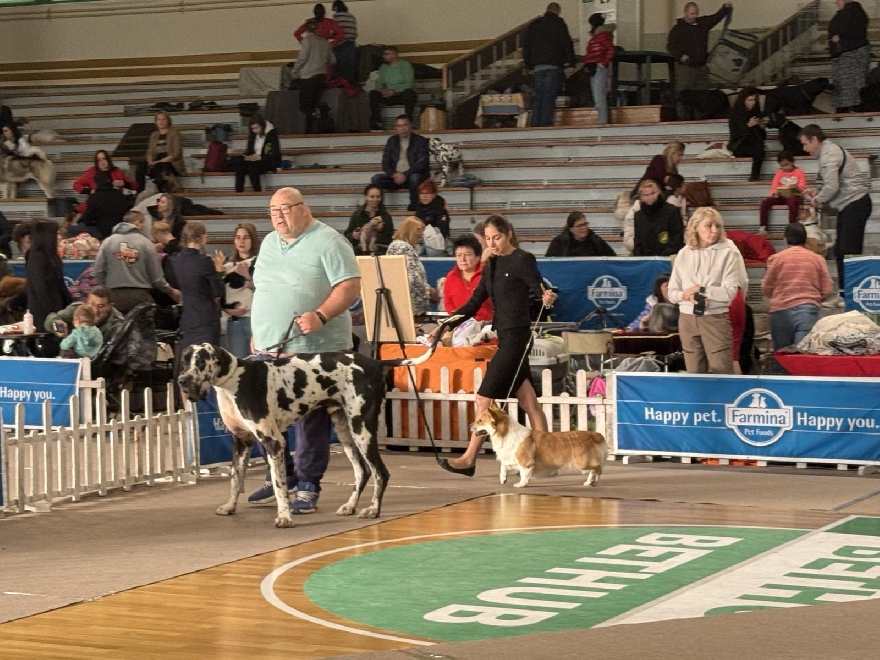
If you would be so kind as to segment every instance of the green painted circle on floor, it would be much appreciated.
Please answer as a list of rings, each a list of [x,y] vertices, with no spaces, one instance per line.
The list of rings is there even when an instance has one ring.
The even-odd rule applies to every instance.
[[[304,592],[317,605],[347,620],[407,635],[445,641],[459,641],[593,627],[628,615],[670,594],[809,533],[803,530],[678,526],[649,526],[536,531],[459,537],[376,550],[326,566],[308,577]]]

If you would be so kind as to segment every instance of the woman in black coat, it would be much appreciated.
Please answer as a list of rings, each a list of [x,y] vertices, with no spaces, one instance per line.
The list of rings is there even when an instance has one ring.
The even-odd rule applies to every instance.
[[[553,238],[548,248],[545,257],[612,257],[617,255],[613,249],[599,236],[590,230],[588,221],[583,213],[576,211],[568,215],[565,227],[560,234]]]
[[[244,188],[245,176],[249,178],[254,191],[262,191],[261,180],[262,174],[279,170],[281,166],[281,155],[280,144],[276,129],[260,115],[253,115],[250,119],[249,124],[250,128],[247,145],[244,156],[237,156],[232,159],[232,163],[235,174],[235,186],[236,192],[243,192]]]
[[[745,87],[740,92],[730,112],[729,119],[730,141],[728,147],[735,157],[752,157],[752,165],[749,181],[759,181],[761,168],[765,153],[766,125],[768,120],[762,115],[758,99],[759,91],[754,87]]]
[[[26,294],[28,307],[34,318],[34,324],[36,328],[42,329],[49,314],[63,309],[73,301],[63,278],[62,263],[58,255],[58,227],[53,221],[41,220],[33,224],[30,248],[25,255]]]
[[[183,230],[183,247],[170,258],[175,282],[173,286],[179,289],[182,295],[182,310],[180,320],[180,346],[184,347],[205,342],[219,345],[221,333],[221,301],[224,291],[224,286],[222,278],[224,273],[223,264],[225,257],[221,252],[217,251],[213,260],[202,253],[207,240],[207,232],[204,223],[197,221],[187,223]]]

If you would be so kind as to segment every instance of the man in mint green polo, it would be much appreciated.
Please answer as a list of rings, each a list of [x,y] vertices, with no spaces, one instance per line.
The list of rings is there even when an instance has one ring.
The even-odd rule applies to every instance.
[[[360,294],[360,276],[352,246],[343,235],[313,217],[300,192],[292,188],[282,188],[271,197],[269,211],[274,231],[268,234],[262,242],[253,273],[255,290],[251,311],[253,347],[258,356],[285,339],[292,319],[296,317],[295,337],[285,342],[281,349],[282,357],[300,353],[315,353],[350,350],[352,346],[351,318],[348,310]],[[303,416],[296,424],[296,457],[291,465],[289,450],[285,452],[289,484],[296,492],[290,508],[293,513],[311,513],[316,510],[321,479],[328,465],[331,421],[326,409],[319,408]],[[274,502],[273,488],[268,484],[248,497],[248,501],[255,504]]]
[[[407,61],[400,59],[397,47],[393,46],[384,46],[382,53],[384,62],[379,68],[374,90],[369,93],[369,97],[371,112],[371,130],[382,130],[381,106],[398,105],[403,104],[407,117],[412,121],[414,108],[417,100],[417,94],[415,90],[415,78],[412,65]]]

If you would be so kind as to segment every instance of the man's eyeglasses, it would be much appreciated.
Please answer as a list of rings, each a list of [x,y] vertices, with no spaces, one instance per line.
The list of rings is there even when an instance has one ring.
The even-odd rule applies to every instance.
[[[269,218],[282,215],[289,215],[294,207],[298,206],[305,203],[301,201],[293,204],[284,204],[277,206],[269,207]]]

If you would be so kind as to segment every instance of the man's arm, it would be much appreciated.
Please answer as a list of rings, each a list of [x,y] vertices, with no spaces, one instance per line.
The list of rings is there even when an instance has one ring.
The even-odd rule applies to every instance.
[[[332,289],[326,300],[318,306],[316,310],[302,314],[299,319],[298,324],[304,335],[318,330],[326,323],[320,318],[319,313],[328,321],[349,309],[360,294],[360,276],[338,282]]]
[[[424,173],[429,171],[429,145],[427,139],[414,133],[411,139],[411,146],[412,154],[408,154],[408,159],[410,166],[410,172]]]
[[[401,59],[398,64],[404,68],[400,71],[403,75],[402,83],[403,85],[402,91],[415,88],[415,77],[414,70],[410,62]]]
[[[708,16],[698,18],[697,20],[701,22],[705,25],[707,30],[711,30],[713,28],[725,18],[732,9],[732,5],[729,3],[725,3],[716,13]]]
[[[845,156],[842,148],[838,147],[837,153],[828,153],[822,154],[822,162],[817,183],[821,184],[820,190],[815,194],[814,201],[817,206],[827,202],[837,195],[840,185],[839,178]]]
[[[394,152],[393,142],[397,136],[392,136],[386,143],[383,153],[382,164],[382,169],[385,174],[390,177],[393,176],[396,170],[396,159],[393,152]]]

